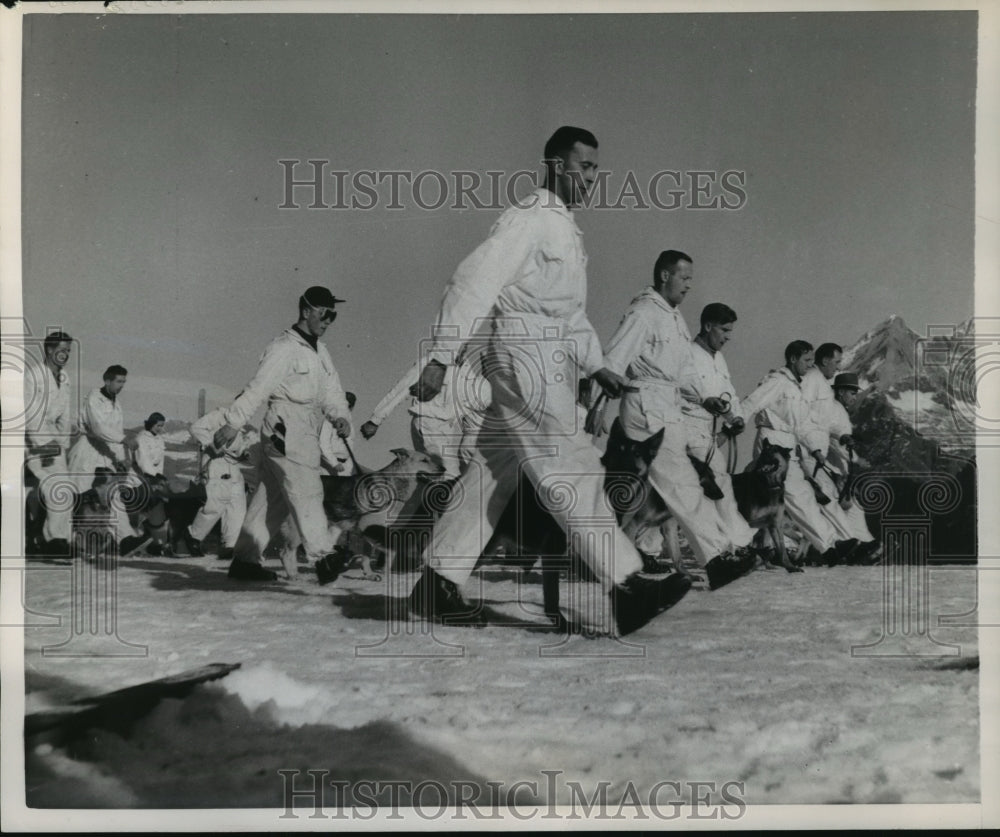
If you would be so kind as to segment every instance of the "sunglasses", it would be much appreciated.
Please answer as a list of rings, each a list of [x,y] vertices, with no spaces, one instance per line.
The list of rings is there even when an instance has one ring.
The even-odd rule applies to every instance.
[[[337,311],[331,308],[315,306],[309,306],[316,311],[321,312],[321,322],[331,323],[337,318]]]

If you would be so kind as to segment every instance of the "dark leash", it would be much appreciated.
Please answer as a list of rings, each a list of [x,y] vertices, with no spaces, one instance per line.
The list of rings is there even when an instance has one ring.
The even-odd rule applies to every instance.
[[[351,447],[348,442],[346,437],[341,437],[344,446],[347,451],[354,466],[355,473],[362,474],[362,469],[355,456]]]
[[[852,499],[851,494],[855,472],[855,457],[853,445],[848,446],[848,468],[846,477],[843,481],[838,498],[838,502],[845,508],[845,503],[850,503]]]
[[[737,436],[731,435],[728,439],[727,462],[727,472],[730,474],[735,474],[738,460]]]
[[[585,432],[598,438],[603,434],[604,426],[604,410],[608,397],[607,392],[602,389],[593,404],[587,412],[584,427]]]
[[[817,475],[821,470],[829,477],[834,486],[838,488],[838,502],[843,501],[848,484],[848,480],[842,480],[842,476],[834,472],[824,463],[817,459],[816,464],[811,478],[807,476],[807,480],[813,488],[817,502],[821,505],[826,505],[830,502],[830,498],[815,479]]]
[[[732,396],[730,393],[724,393],[718,397],[725,403],[725,410],[720,413],[712,413],[712,425],[710,446],[707,454],[702,464],[707,468],[709,467],[717,447],[716,439],[719,432],[719,423],[722,417],[730,412],[731,408]],[[729,469],[730,474],[735,466],[734,461]],[[732,462],[734,458],[730,452],[729,461]]]

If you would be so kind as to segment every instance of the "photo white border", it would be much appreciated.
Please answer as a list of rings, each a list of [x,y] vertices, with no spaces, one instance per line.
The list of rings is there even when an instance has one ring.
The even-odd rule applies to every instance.
[[[0,199],[0,303],[5,317],[21,317],[21,73],[23,16],[30,14],[162,14],[433,13],[593,14],[669,13],[976,10],[979,14],[976,159],[975,316],[1000,318],[1000,113],[1000,5],[996,2],[835,2],[708,0],[701,2],[607,2],[596,0],[569,2],[479,2],[472,0],[333,2],[301,0],[194,2],[164,0],[152,2],[35,3],[0,9]],[[5,831],[232,830],[432,830],[565,829],[652,828],[660,824],[654,819],[625,822],[532,819],[527,821],[424,820],[412,814],[400,821],[377,817],[367,821],[312,819],[280,820],[278,809],[170,810],[37,810],[24,807],[23,715],[24,711],[23,636],[19,628],[1,628],[0,633],[0,668],[3,678],[0,748],[0,825]],[[1000,801],[986,789],[1000,786],[1000,737],[997,627],[980,627],[981,804],[809,805],[749,806],[745,815],[737,821],[692,821],[682,817],[662,824],[673,829],[846,828],[977,828],[1000,825]],[[21,530],[14,516],[22,514],[19,454],[4,446],[0,451],[3,498],[3,559],[5,568],[22,549],[7,540]],[[977,452],[980,509],[1000,508],[1000,448],[981,447]],[[987,626],[1000,626],[1000,572],[980,571],[979,622]],[[1000,554],[1000,515],[979,514],[980,555]],[[6,583],[0,587],[0,606],[9,622],[21,612],[19,591]],[[979,400],[1000,406],[1000,386],[995,375],[983,377]],[[16,409],[21,400],[20,384],[3,379],[3,404]]]

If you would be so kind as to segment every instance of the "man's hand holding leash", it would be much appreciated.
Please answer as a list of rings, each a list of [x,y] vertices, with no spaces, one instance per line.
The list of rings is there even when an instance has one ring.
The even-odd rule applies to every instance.
[[[352,428],[349,420],[344,417],[339,417],[331,421],[331,423],[338,436],[342,439],[346,438],[350,435]]]

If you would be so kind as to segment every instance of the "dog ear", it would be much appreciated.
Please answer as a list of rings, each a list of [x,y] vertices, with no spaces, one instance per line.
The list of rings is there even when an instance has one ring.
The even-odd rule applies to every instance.
[[[410,458],[410,451],[405,448],[397,448],[390,451],[395,457],[398,461],[408,461]]]
[[[658,432],[647,439],[643,444],[646,449],[650,462],[656,456],[662,444],[665,432],[665,428],[661,428]]]

